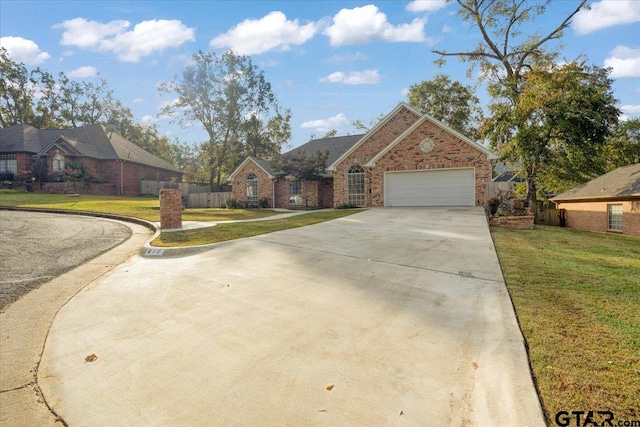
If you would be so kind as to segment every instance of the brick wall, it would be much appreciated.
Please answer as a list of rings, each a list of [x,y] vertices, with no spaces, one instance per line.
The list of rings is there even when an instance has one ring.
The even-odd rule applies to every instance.
[[[263,169],[256,165],[253,161],[249,161],[235,176],[232,182],[232,196],[235,200],[244,202],[246,199],[246,178],[252,173],[256,175],[258,182],[258,199],[268,198],[272,207],[274,195],[273,196],[274,189],[272,181]]]
[[[378,160],[373,168],[365,168],[365,190],[367,207],[384,206],[384,172],[391,171],[416,170],[473,167],[475,171],[475,206],[482,206],[484,202],[485,183],[491,181],[492,167],[487,155],[428,120],[424,120],[418,127]],[[384,126],[368,138],[364,143],[337,166],[334,178],[334,207],[347,203],[347,170],[355,164],[364,165],[393,141],[417,120],[417,116],[404,107]],[[418,145],[426,136],[434,140],[434,149],[428,153],[424,153]]]
[[[505,217],[489,217],[489,224],[493,226],[516,229],[534,229],[534,216],[507,216]]]
[[[361,145],[338,164],[334,175],[333,198],[335,207],[348,203],[347,182],[347,173],[350,167],[357,165],[363,166],[366,163],[419,119],[417,115],[405,107],[401,107],[387,122],[373,133],[369,135],[362,145]],[[366,206],[369,207],[373,206],[369,192],[372,187],[371,174],[369,170],[365,167],[365,180]]]
[[[484,200],[485,184],[491,180],[492,172],[491,162],[487,158],[486,154],[472,146],[428,120],[425,120],[413,131],[377,161],[372,171],[371,184],[371,197],[373,206],[384,206],[384,175],[385,171],[426,170],[471,167],[475,168],[475,206],[483,206]],[[433,149],[425,154],[419,147],[420,142],[426,138],[430,138],[434,143]]]
[[[121,162],[114,160],[100,160],[87,157],[79,157],[65,156],[65,163],[77,160],[85,165],[88,174],[95,177],[100,176],[105,179],[107,185],[103,188],[99,186],[83,185],[79,183],[73,185],[75,192],[87,194],[113,194],[113,189],[116,189],[115,195],[121,194],[121,187],[124,187],[124,195],[137,196],[141,194],[140,181],[144,176],[158,178],[162,181],[182,182],[182,174],[139,164],[131,162]],[[31,154],[23,153],[16,153],[16,160],[19,173],[25,173],[32,170],[34,159]],[[69,183],[45,183],[42,190],[47,192],[58,193],[71,192]],[[55,150],[47,156],[48,170],[52,173],[52,156]],[[124,181],[121,183],[121,169],[124,173]],[[57,184],[67,184],[66,186]]]
[[[623,221],[622,226],[623,230],[621,234],[640,237],[640,200],[633,201],[615,201],[567,202],[557,203],[558,209],[566,209],[566,227],[585,231],[598,232],[608,232],[608,223],[607,204],[622,204],[623,214]]]
[[[309,181],[305,183],[301,193],[302,199],[301,205],[290,204],[290,193],[289,180],[280,178],[275,182],[275,198],[276,202],[275,207],[282,208],[293,208],[305,206],[305,191],[306,193],[307,202],[306,206],[311,207],[315,207],[328,208],[333,207],[333,178],[323,178],[318,181]]]
[[[161,229],[177,229],[182,228],[182,209],[183,205],[182,200],[182,191],[173,189],[162,189],[159,196],[160,200],[160,213]]]

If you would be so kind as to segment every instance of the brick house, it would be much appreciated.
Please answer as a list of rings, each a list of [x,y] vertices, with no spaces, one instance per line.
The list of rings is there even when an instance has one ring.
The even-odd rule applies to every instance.
[[[405,103],[400,103],[372,129],[364,135],[354,135],[313,140],[289,152],[304,150],[311,154],[320,151],[329,151],[326,173],[322,180],[305,183],[284,176],[271,168],[269,161],[252,157],[245,159],[230,176],[235,200],[256,202],[260,199],[269,199],[269,206],[287,208],[303,204],[301,187],[305,185],[306,205],[318,207],[338,207],[344,205],[367,207],[398,206],[483,206],[484,186],[492,177],[492,163],[498,157],[484,147],[455,131],[427,114],[423,114]]]
[[[169,163],[150,153],[116,133],[106,131],[104,127],[98,124],[68,129],[38,129],[25,123],[6,128],[0,129],[0,172],[8,172],[18,176],[30,174],[34,161],[39,158],[46,158],[48,174],[64,171],[70,161],[79,161],[85,165],[89,176],[102,182],[101,186],[81,185],[74,186],[75,191],[88,190],[100,187],[103,193],[117,195],[140,195],[140,183],[141,179],[181,182],[183,173]],[[56,192],[59,188],[53,183],[46,183],[46,191]]]
[[[592,232],[607,232],[640,237],[640,163],[621,167],[550,199],[556,203],[558,209],[563,209],[565,214],[567,227]]]

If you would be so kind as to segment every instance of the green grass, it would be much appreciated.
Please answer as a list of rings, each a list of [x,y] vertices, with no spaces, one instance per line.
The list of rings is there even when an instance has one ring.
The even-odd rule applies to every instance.
[[[529,355],[535,379],[549,424],[554,425],[557,411],[592,410],[612,410],[617,420],[640,420],[640,239],[619,236],[580,232],[557,227],[537,226],[534,230],[512,230],[501,228],[492,229],[492,234],[509,291],[524,335],[529,347]]]
[[[264,221],[222,224],[210,228],[160,233],[160,237],[152,242],[153,246],[167,247],[201,245],[219,242],[269,233],[282,230],[310,225],[343,217],[363,211],[361,209],[347,209],[343,210],[322,211],[313,212],[287,218]]]
[[[160,221],[159,201],[158,197],[131,197],[87,195],[73,196],[58,194],[29,193],[15,190],[0,190],[0,206],[77,211],[114,214],[137,218],[155,222]],[[193,209],[184,209],[182,217],[183,221],[221,221],[265,218],[279,213],[269,209],[229,209],[195,208]]]

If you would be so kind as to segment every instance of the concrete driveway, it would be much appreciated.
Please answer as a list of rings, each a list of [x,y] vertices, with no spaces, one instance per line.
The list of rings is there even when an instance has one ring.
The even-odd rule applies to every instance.
[[[453,425],[457,426],[544,425],[542,413],[530,375],[524,345],[504,282],[482,209],[389,208],[371,210],[331,222],[220,244],[205,252],[183,258],[134,257],[84,289],[60,310],[49,332],[37,379],[48,405],[71,426],[119,425],[136,426],[161,425]]]

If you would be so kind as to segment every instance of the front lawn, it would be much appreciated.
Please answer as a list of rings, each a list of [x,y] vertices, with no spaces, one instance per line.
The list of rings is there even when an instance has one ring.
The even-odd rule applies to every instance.
[[[152,246],[167,247],[201,245],[254,236],[292,228],[301,227],[335,219],[360,212],[364,209],[345,209],[343,210],[318,211],[281,219],[262,221],[220,224],[214,227],[182,231],[164,232],[152,242]]]
[[[75,195],[31,193],[14,190],[0,190],[0,206],[78,211],[114,214],[137,218],[155,222],[160,221],[159,201],[158,197],[131,197],[117,196]],[[221,221],[251,219],[263,218],[277,214],[279,212],[268,209],[226,209],[204,208],[184,209],[182,219],[184,221]]]
[[[528,344],[530,361],[549,425],[556,425],[555,418],[558,411],[613,411],[616,420],[640,420],[640,239],[575,231],[560,227],[537,226],[532,230],[514,230],[495,228],[491,230],[509,292],[512,298],[523,333]]]

